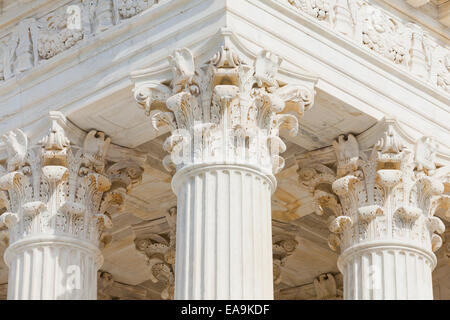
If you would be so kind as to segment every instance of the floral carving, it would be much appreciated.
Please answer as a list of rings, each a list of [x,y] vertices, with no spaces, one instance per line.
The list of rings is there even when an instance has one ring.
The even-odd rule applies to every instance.
[[[413,149],[407,146],[397,132],[395,121],[386,119],[386,129],[380,139],[373,147],[369,155],[360,151],[356,165],[348,170],[345,175],[333,182],[333,190],[339,197],[343,211],[343,215],[336,218],[329,227],[333,234],[330,237],[330,246],[334,248],[340,245],[342,250],[356,244],[368,242],[379,239],[395,239],[407,241],[429,250],[436,251],[442,242],[438,234],[445,230],[441,220],[433,215],[436,208],[445,206],[444,186],[440,180],[435,174],[436,165],[434,161],[434,153],[436,149],[432,138],[424,137],[418,140]],[[346,166],[345,158],[338,157],[338,166]]]
[[[290,4],[294,5],[296,7],[301,10],[318,19],[319,20],[324,20],[328,18],[330,13],[331,8],[329,0],[288,0]]]
[[[0,217],[0,222],[9,228],[11,243],[35,234],[59,233],[98,245],[103,239],[103,230],[112,226],[108,210],[123,203],[123,195],[134,182],[139,181],[140,169],[133,169],[131,165],[126,169],[133,170],[133,174],[120,174],[126,168],[116,164],[107,169],[105,157],[110,141],[101,132],[93,131],[86,135],[83,149],[71,144],[64,131],[62,117],[59,113],[51,112],[52,123],[49,132],[37,145],[30,146],[26,135],[18,129],[3,136],[8,152],[7,165],[0,178],[1,204],[5,212]],[[123,186],[124,192],[117,192],[117,185]]]
[[[83,34],[81,28],[77,29],[69,28],[68,24],[70,13],[68,13],[66,8],[62,8],[39,20],[38,48],[37,48],[40,58],[44,59],[48,59],[72,47],[83,38]]]
[[[154,4],[158,2],[158,0],[119,0],[117,5],[120,16],[125,19],[133,16],[140,13]]]
[[[450,91],[450,54],[448,48],[440,43],[418,25],[403,21],[378,7],[374,4],[363,0],[336,0],[332,9],[326,0],[285,0],[303,13],[313,17],[338,32],[350,38],[356,43],[406,69],[414,75],[432,83],[436,87],[448,92]]]
[[[167,125],[173,134],[165,141],[164,149],[170,153],[163,162],[168,170],[200,162],[219,161],[238,163],[242,161],[246,163],[250,162],[276,173],[284,166],[284,161],[278,154],[286,149],[284,142],[279,138],[279,130],[284,127],[294,136],[297,132],[298,122],[297,118],[313,105],[313,93],[308,89],[299,85],[281,85],[276,78],[281,60],[275,55],[267,51],[263,51],[256,57],[253,67],[246,64],[228,47],[223,47],[206,65],[196,67],[192,53],[187,49],[177,49],[169,59],[173,74],[170,86],[153,83],[137,84],[134,92],[136,100],[152,118],[152,124],[157,128]],[[161,105],[165,105],[169,112],[160,111]],[[288,107],[291,113],[281,114]]]

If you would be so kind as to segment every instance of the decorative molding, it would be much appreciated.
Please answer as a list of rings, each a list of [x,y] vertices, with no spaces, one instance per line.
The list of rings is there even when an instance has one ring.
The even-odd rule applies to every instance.
[[[284,0],[293,7],[297,9],[299,13],[310,16],[319,23],[328,27],[332,30],[349,38],[364,48],[403,68],[411,74],[448,94],[450,93],[450,50],[445,44],[441,44],[438,40],[417,24],[406,22],[386,11],[367,1],[345,0]]]
[[[148,9],[157,4],[158,0],[74,0],[41,17],[37,15],[22,20],[14,27],[10,33],[0,39],[0,80],[7,80],[42,63],[75,46],[82,41],[95,36],[108,29]]]
[[[339,199],[333,192],[331,188],[332,183],[336,180],[336,174],[334,170],[318,162],[304,162],[299,164],[299,168],[297,172],[299,181],[299,183],[309,190],[310,194],[313,199],[316,214],[323,215],[326,210],[329,214],[339,214],[342,210]]]
[[[239,56],[228,47],[224,46],[209,62],[200,66],[196,65],[192,53],[187,49],[177,49],[169,59],[173,74],[172,80],[169,85],[163,83],[145,82],[137,83],[134,90],[135,99],[150,117],[154,128],[168,127],[172,134],[165,142],[164,149],[170,153],[163,161],[164,166],[170,171],[192,165],[219,162],[233,164],[246,163],[260,168],[265,172],[277,173],[284,167],[284,159],[278,155],[287,148],[279,136],[280,129],[286,128],[292,136],[298,133],[298,118],[313,105],[314,92],[303,85],[286,85],[276,80],[281,59],[275,55],[264,50],[255,58],[253,67],[244,63]]]

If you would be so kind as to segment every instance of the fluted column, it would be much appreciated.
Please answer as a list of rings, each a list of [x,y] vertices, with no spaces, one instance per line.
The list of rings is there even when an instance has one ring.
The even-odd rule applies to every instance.
[[[334,248],[340,245],[341,251],[337,264],[344,277],[344,299],[433,299],[432,284],[432,272],[437,263],[434,252],[442,245],[442,239],[437,233],[442,233],[445,228],[441,220],[433,215],[439,207],[445,205],[447,196],[443,196],[444,186],[440,179],[449,169],[436,167],[434,156],[437,147],[431,137],[423,137],[414,144],[409,143],[399,134],[400,130],[396,121],[387,119],[382,137],[369,151],[360,151],[357,139],[350,135],[346,139],[342,137],[334,145],[338,161],[338,175],[332,186],[333,190],[339,197],[342,208],[341,214],[330,224],[330,229],[333,233],[330,237],[330,246]]]
[[[274,180],[249,167],[225,165],[210,165],[186,172],[180,171],[174,178],[179,207],[184,209],[177,232],[176,287],[175,296],[180,299],[273,299],[271,223],[271,197],[274,187]]]
[[[63,128],[66,122],[61,113],[51,113],[52,124],[49,133],[36,145],[30,145],[27,136],[19,129],[8,133],[3,137],[8,153],[7,165],[0,179],[0,197],[4,212],[0,217],[0,227],[9,229],[9,245],[5,253],[5,261],[9,267],[8,298],[13,300],[38,299],[97,299],[97,272],[103,261],[99,247],[104,229],[113,226],[107,210],[121,205],[126,188],[140,178],[140,168],[132,168],[119,163],[108,167],[105,158],[110,141],[102,132],[92,131],[87,134],[82,148],[71,144]]]
[[[171,134],[163,146],[171,154],[164,159],[165,168],[176,171],[172,181],[172,187],[178,198],[177,237],[175,268],[175,299],[273,299],[272,241],[271,232],[271,195],[277,186],[274,176],[283,166],[285,161],[278,154],[286,149],[279,136],[279,128],[285,126],[294,136],[298,129],[298,117],[312,105],[313,93],[301,85],[282,85],[276,79],[280,58],[266,51],[261,52],[251,66],[241,61],[240,57],[227,47],[223,47],[208,63],[197,67],[191,53],[186,49],[176,50],[170,60],[173,76],[170,86],[145,82],[136,85],[135,94],[136,99],[152,117],[154,127],[169,126]],[[169,112],[159,111],[164,103]],[[289,107],[292,114],[282,114]]]

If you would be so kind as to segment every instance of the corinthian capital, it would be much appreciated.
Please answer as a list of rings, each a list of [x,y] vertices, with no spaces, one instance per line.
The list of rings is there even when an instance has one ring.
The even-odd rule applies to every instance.
[[[279,137],[280,128],[287,128],[291,135],[296,135],[298,130],[298,118],[313,105],[314,93],[302,85],[293,85],[280,82],[277,78],[281,59],[272,53],[264,50],[258,54],[252,65],[247,64],[234,52],[226,45],[205,64],[197,65],[191,52],[187,49],[176,50],[169,58],[173,79],[164,83],[146,82],[137,84],[134,91],[136,101],[151,117],[151,122],[156,129],[166,126],[170,129],[171,135],[163,146],[171,154],[165,158],[164,164],[169,170],[195,164],[203,163],[251,164],[271,173],[279,171],[284,166],[284,161],[279,155],[286,147]]]
[[[448,172],[448,168],[440,167],[435,161],[436,146],[432,137],[422,137],[414,143],[409,142],[402,136],[402,132],[395,120],[386,119],[384,123],[384,128],[377,142],[366,150],[362,150],[355,138],[339,139],[334,145],[337,154],[338,168],[342,168],[340,177],[332,183],[332,189],[339,197],[343,212],[331,223],[330,230],[334,233],[330,238],[331,247],[340,245],[342,250],[355,245],[363,245],[382,240],[397,241],[409,244],[430,252],[435,251],[441,246],[442,241],[439,235],[445,228],[441,220],[435,216],[436,212],[448,206],[448,196],[444,195],[443,172]]]
[[[18,129],[4,135],[2,139],[7,148],[6,168],[0,167],[0,203],[5,212],[0,217],[0,226],[9,229],[10,244],[32,236],[57,234],[98,245],[104,229],[113,226],[108,210],[121,205],[124,200],[124,193],[139,180],[142,170],[137,166],[108,163],[105,157],[111,141],[104,133],[93,130],[86,135],[82,146],[72,145],[65,131],[65,120],[61,113],[50,112],[51,125],[47,134],[35,145],[30,144],[26,134]]]

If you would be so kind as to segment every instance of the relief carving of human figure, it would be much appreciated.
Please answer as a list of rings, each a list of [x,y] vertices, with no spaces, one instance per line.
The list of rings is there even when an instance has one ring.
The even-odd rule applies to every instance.
[[[37,27],[35,19],[25,19],[19,23],[17,30],[18,38],[18,42],[15,55],[16,55],[16,59],[14,65],[15,73],[19,73],[27,70],[32,68],[37,61],[37,57],[36,52],[37,48],[36,44],[37,40]]]
[[[445,56],[438,59],[438,63],[437,82],[437,86],[440,87],[448,92],[450,92],[450,53]]]
[[[96,32],[101,32],[107,29],[117,22],[115,20],[118,14],[115,12],[117,9],[116,1],[108,0],[98,0],[95,14],[96,18]]]

